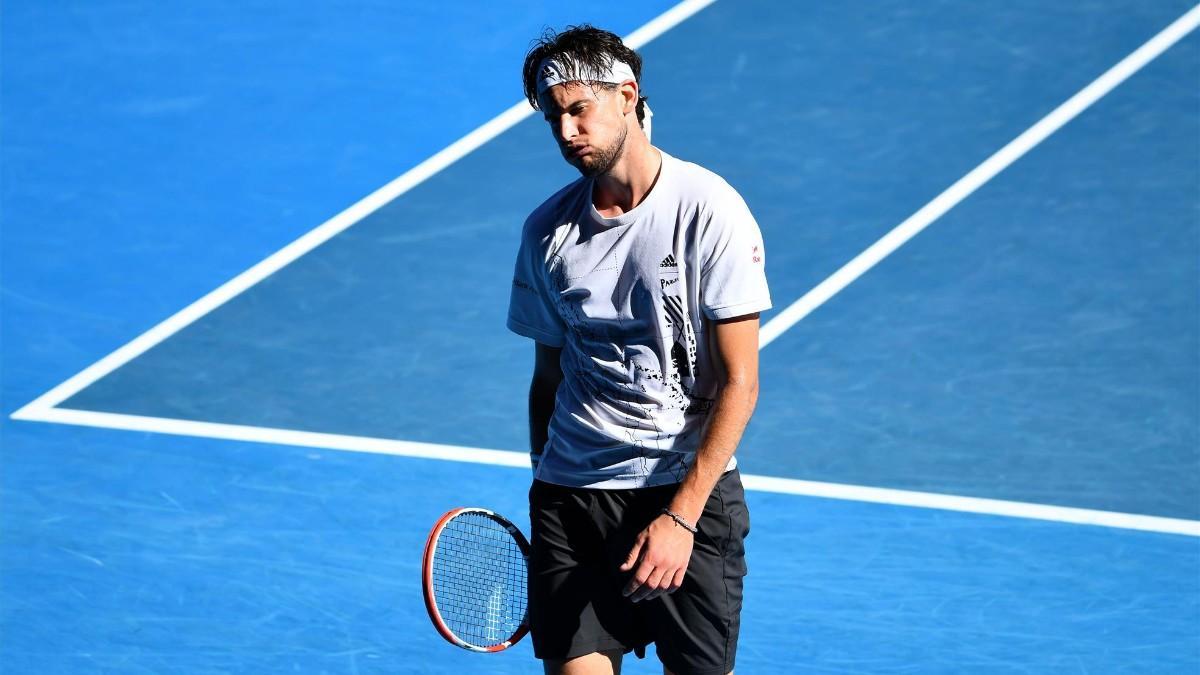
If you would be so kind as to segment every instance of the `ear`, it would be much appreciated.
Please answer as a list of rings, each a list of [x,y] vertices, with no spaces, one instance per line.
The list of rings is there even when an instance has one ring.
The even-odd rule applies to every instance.
[[[621,97],[622,107],[622,114],[627,115],[634,112],[639,98],[639,91],[638,84],[634,81],[630,80],[619,85],[618,91]]]

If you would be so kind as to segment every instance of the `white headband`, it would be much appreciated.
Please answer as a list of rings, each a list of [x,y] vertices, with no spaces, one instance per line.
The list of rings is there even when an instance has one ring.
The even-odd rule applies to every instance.
[[[613,84],[621,84],[628,81],[637,81],[629,65],[614,58],[607,71],[596,71],[566,55],[561,57],[543,59],[539,66],[537,89],[539,95],[552,86],[566,82],[599,82]],[[565,61],[571,61],[568,65]]]

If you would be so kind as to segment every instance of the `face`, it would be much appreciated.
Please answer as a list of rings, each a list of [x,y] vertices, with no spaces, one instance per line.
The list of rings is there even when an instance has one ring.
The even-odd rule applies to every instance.
[[[625,84],[614,90],[607,90],[578,83],[565,83],[553,86],[539,97],[539,105],[564,158],[585,176],[594,177],[608,173],[622,156],[628,129],[624,110],[629,95],[624,90],[633,86]]]

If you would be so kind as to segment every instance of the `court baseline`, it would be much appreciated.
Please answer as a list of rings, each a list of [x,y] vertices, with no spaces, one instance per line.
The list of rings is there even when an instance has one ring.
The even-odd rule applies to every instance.
[[[72,425],[254,442],[503,466],[528,470],[530,462],[526,453],[509,451],[262,427],[57,408],[44,411],[41,421]],[[1200,521],[942,494],[800,480],[747,474],[743,478],[747,490],[994,515],[1200,537]]]

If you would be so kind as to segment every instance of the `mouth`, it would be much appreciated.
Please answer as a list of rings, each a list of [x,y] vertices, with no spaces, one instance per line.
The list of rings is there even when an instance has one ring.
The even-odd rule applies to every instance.
[[[591,153],[590,147],[586,146],[567,146],[563,148],[562,153],[569,160],[585,156]]]

